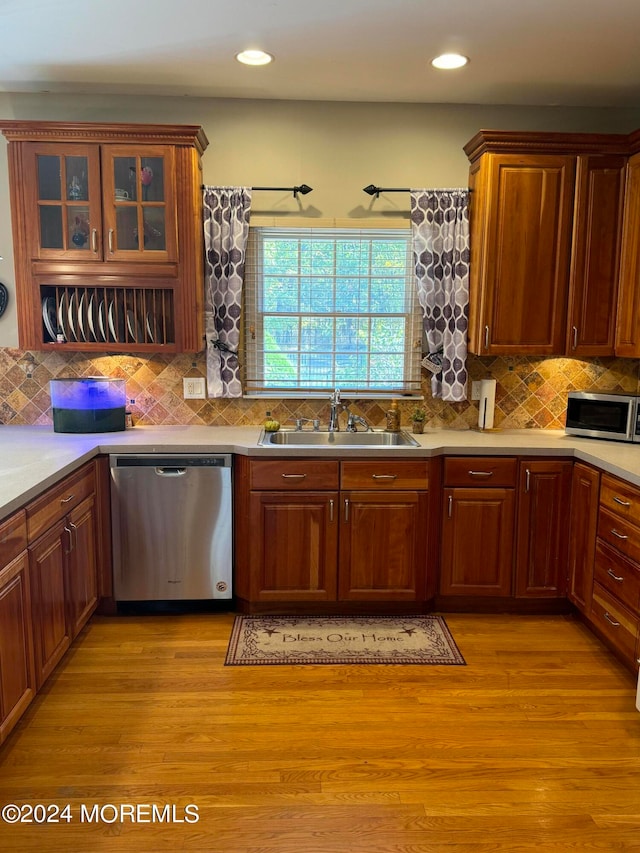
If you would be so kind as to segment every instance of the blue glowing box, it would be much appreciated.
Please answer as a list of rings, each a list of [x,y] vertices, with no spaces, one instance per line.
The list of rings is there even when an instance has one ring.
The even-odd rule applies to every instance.
[[[124,430],[126,405],[125,380],[102,377],[89,377],[87,378],[61,378],[50,380],[50,389],[53,417],[54,432],[73,433],[110,432]]]

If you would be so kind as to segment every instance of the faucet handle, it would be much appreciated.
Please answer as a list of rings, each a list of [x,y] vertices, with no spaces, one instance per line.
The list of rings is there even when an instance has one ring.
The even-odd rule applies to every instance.
[[[333,392],[331,396],[331,399],[332,403],[337,404],[341,403],[341,392],[339,388],[336,388]]]

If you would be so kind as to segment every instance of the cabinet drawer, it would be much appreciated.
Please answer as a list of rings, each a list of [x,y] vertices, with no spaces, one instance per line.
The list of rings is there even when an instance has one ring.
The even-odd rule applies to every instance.
[[[256,460],[251,462],[250,471],[250,489],[255,490],[337,490],[339,482],[339,461],[315,460],[291,460]]]
[[[598,537],[620,552],[636,562],[640,562],[640,529],[634,525],[601,507],[598,514],[598,524],[597,533]]]
[[[634,487],[608,475],[604,474],[601,481],[600,505],[626,519],[640,525],[640,492]]]
[[[515,487],[517,475],[517,462],[515,458],[507,457],[484,457],[454,457],[445,459],[444,474],[444,482],[445,486],[496,487]]]
[[[48,490],[40,497],[26,507],[28,539],[31,543],[41,534],[63,517],[86,497],[95,492],[95,479],[94,464],[90,463],[68,477],[62,482]]]
[[[591,614],[591,620],[594,625],[628,661],[635,661],[636,641],[638,631],[639,619],[629,611],[613,596],[598,583],[594,583],[594,587]]]
[[[618,553],[603,542],[598,541],[596,548],[595,569],[595,580],[634,612],[638,612],[640,608],[640,569],[634,564]]]
[[[428,460],[407,461],[399,460],[374,460],[370,461],[353,461],[341,463],[341,489],[420,490],[426,490],[428,486]]]
[[[10,562],[22,551],[27,548],[27,539],[26,516],[25,510],[20,510],[0,524],[0,567],[7,565]]]

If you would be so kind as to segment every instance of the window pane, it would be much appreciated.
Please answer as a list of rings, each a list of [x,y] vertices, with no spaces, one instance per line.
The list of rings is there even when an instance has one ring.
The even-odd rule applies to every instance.
[[[296,278],[283,276],[265,276],[264,281],[264,289],[263,293],[264,299],[263,310],[266,312],[299,312],[298,282]]]

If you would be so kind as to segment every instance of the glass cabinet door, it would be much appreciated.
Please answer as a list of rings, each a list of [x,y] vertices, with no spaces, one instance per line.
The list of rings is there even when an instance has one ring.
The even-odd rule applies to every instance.
[[[73,258],[77,260],[94,260],[101,257],[101,210],[98,149],[87,146],[75,146],[47,145],[31,145],[35,186],[34,198],[37,209],[32,221],[33,237],[33,256],[41,258]]]
[[[175,200],[172,149],[159,146],[134,151],[118,146],[105,146],[103,150],[103,171],[109,177],[105,186],[105,218],[108,231],[106,259],[127,260],[146,259],[177,260]]]

